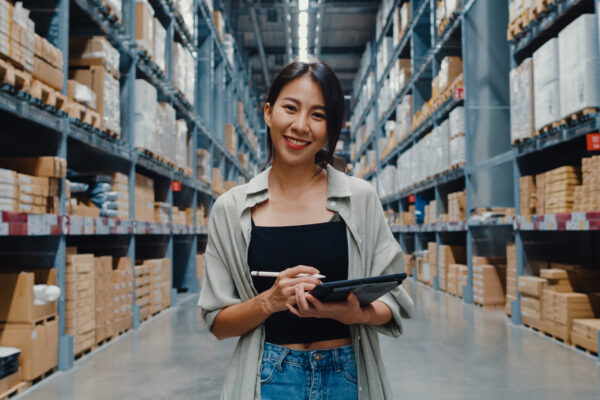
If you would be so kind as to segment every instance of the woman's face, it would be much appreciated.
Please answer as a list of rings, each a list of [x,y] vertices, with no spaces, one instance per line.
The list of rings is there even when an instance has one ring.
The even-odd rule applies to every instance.
[[[265,103],[265,122],[269,127],[274,153],[274,159],[289,165],[314,164],[314,158],[318,151],[322,149],[327,140],[327,123],[325,111],[325,102],[319,85],[312,80],[309,75],[305,74],[284,86],[274,104]]]

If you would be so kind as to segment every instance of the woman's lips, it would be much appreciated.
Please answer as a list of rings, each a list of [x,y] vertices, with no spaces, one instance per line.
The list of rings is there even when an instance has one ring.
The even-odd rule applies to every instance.
[[[289,147],[293,149],[298,150],[302,149],[310,145],[310,142],[305,141],[294,138],[283,136],[283,137],[285,141],[288,146]]]

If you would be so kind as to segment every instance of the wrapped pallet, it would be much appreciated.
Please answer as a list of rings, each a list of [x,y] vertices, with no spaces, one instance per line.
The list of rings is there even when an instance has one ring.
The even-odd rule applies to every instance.
[[[166,30],[157,18],[154,21],[154,49],[153,47],[154,60],[158,67],[166,74]]]
[[[155,121],[155,115],[157,107],[157,88],[143,79],[137,79],[135,83],[136,100],[135,105],[135,135],[134,146],[137,148],[143,148],[153,152],[155,148],[155,132],[156,128]]]
[[[560,106],[559,75],[558,39],[553,38],[540,47],[533,55],[534,99],[534,110],[535,130],[538,131],[561,118]]]
[[[135,38],[139,48],[145,51],[152,58],[154,55],[154,11],[148,0],[136,0],[136,8],[135,12],[136,22],[135,20],[136,28],[136,33]]]
[[[560,110],[563,118],[587,108],[592,107],[596,108],[600,106],[600,93],[598,89],[598,72],[600,58],[598,44],[598,22],[595,14],[583,14],[572,22],[559,33],[558,38],[560,97]]]
[[[510,91],[511,141],[514,142],[534,135],[534,109],[533,86],[533,63],[531,58],[526,58],[521,65],[510,71],[509,83],[510,81]]]

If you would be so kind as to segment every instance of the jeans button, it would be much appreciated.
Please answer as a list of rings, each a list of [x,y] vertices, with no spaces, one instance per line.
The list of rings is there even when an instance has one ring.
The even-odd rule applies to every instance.
[[[319,354],[317,354],[316,353],[315,358],[316,361],[320,361],[322,358],[323,357]]]

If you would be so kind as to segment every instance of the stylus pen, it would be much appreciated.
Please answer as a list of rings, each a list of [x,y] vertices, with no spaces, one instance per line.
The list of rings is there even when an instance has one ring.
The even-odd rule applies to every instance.
[[[262,277],[267,277],[276,278],[279,276],[279,272],[259,271],[251,271],[251,276]],[[306,276],[312,277],[318,279],[322,279],[326,278],[326,276],[319,274],[311,274],[301,273],[296,275],[296,277],[308,277]]]

